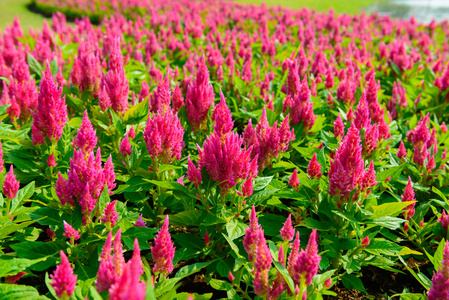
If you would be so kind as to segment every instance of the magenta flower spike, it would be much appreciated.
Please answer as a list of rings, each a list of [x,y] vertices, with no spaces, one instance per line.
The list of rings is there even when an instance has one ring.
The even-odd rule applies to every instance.
[[[148,83],[144,80],[141,83],[141,89],[138,96],[139,102],[143,101],[146,98],[150,95],[149,87]]]
[[[63,236],[70,239],[70,243],[74,245],[74,241],[79,239],[80,237],[79,231],[74,229],[73,227],[64,221],[63,220],[64,228],[64,232]]]
[[[146,286],[144,282],[140,281],[140,274],[141,262],[136,259],[131,259],[131,261],[126,265],[122,275],[120,277],[109,289],[109,300],[144,300],[146,292]]]
[[[261,228],[258,222],[254,205],[252,207],[250,218],[250,224],[246,231],[245,235],[243,239],[243,244],[245,249],[248,254],[248,257],[250,262],[254,262],[255,257],[256,259],[258,241],[259,237],[259,232]]]
[[[251,149],[242,148],[243,140],[236,132],[231,132],[228,134],[221,137],[214,133],[207,138],[203,145],[203,149],[198,147],[199,154],[198,167],[200,170],[205,167],[211,179],[219,183],[222,195],[226,195],[232,187],[233,187],[240,181],[252,176],[251,161]]]
[[[184,99],[180,88],[178,83],[173,91],[172,98],[172,105],[175,112],[179,111],[179,110],[184,104]]]
[[[55,188],[57,195],[60,200],[61,204],[64,205],[67,203],[72,206],[74,206],[74,201],[71,194],[70,187],[66,179],[63,178],[60,172],[58,172],[58,178],[56,182],[56,186]]]
[[[251,196],[253,193],[253,185],[252,178],[248,178],[242,185],[242,196],[246,198],[247,197]]]
[[[334,124],[334,134],[335,136],[339,141],[342,137],[343,139],[345,127],[342,119],[340,115],[341,114],[339,114],[336,120],[333,124]]]
[[[446,242],[444,250],[442,264],[442,268],[435,273],[432,279],[432,284],[427,294],[428,296],[428,300],[432,300],[449,299],[449,242]]]
[[[442,133],[446,133],[448,130],[446,123],[443,121],[440,126],[440,128],[442,132]]]
[[[311,285],[313,277],[317,274],[320,260],[321,260],[321,256],[318,255],[317,236],[316,229],[313,229],[311,235],[310,235],[308,244],[305,250],[301,250],[299,254],[296,262],[294,266],[294,274],[293,279],[296,285],[302,282],[307,286]]]
[[[444,209],[442,213],[442,214],[437,220],[438,224],[439,222],[445,230],[445,233],[444,238],[445,236],[446,238],[449,227],[449,215],[445,213],[447,212]]]
[[[119,216],[117,212],[115,207],[117,200],[115,200],[111,202],[106,204],[103,215],[100,217],[100,221],[105,224],[109,224],[111,228],[112,227],[116,224],[117,221]]]
[[[35,145],[44,143],[46,137],[53,143],[57,142],[60,138],[63,132],[63,129],[67,121],[67,107],[65,103],[65,96],[62,98],[62,88],[58,89],[53,77],[52,76],[48,60],[47,62],[46,69],[43,73],[43,76],[40,82],[37,109],[36,113],[33,112],[32,133],[32,138]]]
[[[300,244],[299,232],[296,232],[295,240],[294,240],[290,254],[288,258],[287,267],[287,269],[291,277],[293,278],[294,271],[294,267],[296,264],[297,259],[299,254]]]
[[[102,69],[99,57],[95,53],[95,51],[92,51],[92,46],[88,39],[86,42],[81,42],[78,51],[78,55],[74,57],[73,65],[73,69],[70,75],[70,79],[73,84],[80,87],[79,88],[80,91],[90,90],[95,97],[98,96],[100,89],[100,81],[102,73]]]
[[[210,241],[210,237],[208,232],[206,229],[206,233],[204,237],[204,242],[206,247],[209,247]]]
[[[123,156],[127,157],[128,156],[132,154],[132,151],[130,141],[128,135],[128,133],[122,140],[120,144],[120,145],[119,149]]]
[[[254,286],[254,291],[257,295],[262,296],[267,295],[270,291],[269,278],[268,274],[271,266],[272,260],[272,256],[269,248],[265,239],[263,228],[258,231],[259,235],[256,251],[256,259],[254,264],[256,271],[255,278],[253,282]]]
[[[286,221],[280,231],[280,233],[282,237],[284,242],[290,241],[294,238],[295,230],[293,226],[292,225],[291,219],[291,215],[290,213]]]
[[[366,128],[365,137],[365,141],[363,149],[363,154],[368,155],[375,151],[377,149],[379,137],[379,130],[377,124],[372,125],[368,124]]]
[[[134,264],[139,274],[140,275],[142,275],[144,273],[143,266],[141,259],[139,243],[137,238],[135,238],[134,243],[133,255],[131,259],[127,264]]]
[[[132,139],[134,139],[136,135],[135,128],[134,130],[134,125],[132,125],[128,132],[128,137]]]
[[[52,153],[51,153],[47,160],[47,165],[51,168],[56,166],[57,164],[55,160],[54,154]]]
[[[220,91],[220,104],[216,105],[213,111],[211,120],[215,122],[214,131],[218,136],[222,136],[227,134],[232,131],[234,122],[232,121],[232,117],[231,112],[226,103],[225,99],[221,90]]]
[[[4,153],[3,154],[2,144],[0,140],[0,172],[1,174],[4,170],[4,162],[3,155]]]
[[[368,236],[367,236],[363,238],[361,242],[362,247],[365,248],[366,248],[366,246],[370,245],[370,241]]]
[[[402,160],[404,156],[405,158],[407,155],[407,151],[404,145],[403,141],[401,141],[400,145],[397,152],[397,157],[401,160]]]
[[[150,111],[155,112],[159,112],[157,111],[164,112],[171,107],[170,106],[171,97],[169,80],[169,76],[167,73],[166,78],[159,82],[159,83],[153,93],[153,94],[150,98]]]
[[[53,274],[50,275],[50,279],[52,279],[51,285],[54,289],[58,298],[63,299],[69,299],[73,293],[75,288],[77,279],[77,275],[73,275],[73,270],[66,256],[62,250],[60,252],[61,260],[61,264],[59,264]]]
[[[411,201],[415,201],[415,195],[410,176],[409,176],[407,185],[401,198],[401,201],[404,202]],[[404,216],[407,221],[409,221],[411,217],[413,217],[415,210],[415,203],[412,203],[405,208]]]
[[[185,102],[188,119],[190,122],[193,131],[205,130],[207,126],[207,115],[211,105],[214,100],[214,94],[212,85],[209,82],[209,72],[205,62],[205,58],[204,55],[200,57],[198,64],[198,70],[194,82],[188,85]]]
[[[6,174],[5,179],[3,185],[3,194],[10,200],[16,197],[20,186],[20,182],[16,179],[16,177],[13,172],[13,165],[11,165],[10,168],[9,172]]]
[[[123,251],[121,241],[121,228],[119,228],[114,238],[113,245],[113,250],[112,263],[114,267],[115,273],[119,278],[123,273],[124,267],[125,269],[125,261],[123,255]]]
[[[377,184],[375,168],[374,170],[374,164],[372,160],[370,163],[369,169],[366,171],[365,171],[363,176],[361,180],[360,187],[362,191],[367,193],[367,194],[371,193],[369,189],[373,187]]]
[[[143,220],[142,214],[141,214],[136,222],[135,221],[134,227],[147,227],[145,222]]]
[[[199,185],[200,185],[202,181],[201,170],[197,168],[191,160],[189,155],[188,160],[187,177],[191,183],[192,181],[197,189]]]
[[[89,119],[87,114],[87,110],[85,110],[84,113],[81,125],[74,139],[73,144],[74,148],[81,150],[86,156],[93,151],[97,143],[97,139],[96,132],[93,127]]]
[[[299,183],[300,185],[299,179],[297,174],[297,170],[296,167],[290,178],[288,184],[292,187],[297,191],[298,191]]]
[[[154,240],[154,246],[151,247],[151,251],[155,264],[153,268],[153,273],[160,273],[164,275],[164,276],[170,274],[173,270],[173,260],[175,252],[175,248],[168,230],[169,223],[169,219],[167,215],[162,226]]]
[[[321,170],[321,166],[318,162],[316,153],[314,153],[312,158],[310,162],[309,163],[307,172],[310,177],[318,180],[321,176],[322,174]]]
[[[100,254],[100,265],[97,274],[97,280],[95,281],[95,285],[98,292],[101,292],[109,289],[112,284],[115,283],[119,276],[116,275],[112,260],[111,252],[112,248],[112,232],[109,232],[108,236]]]
[[[175,158],[179,160],[181,157],[181,151],[184,146],[183,136],[184,134],[184,130],[177,115],[174,115],[171,109],[169,109],[163,113],[160,109],[152,118],[148,118],[147,124],[143,134],[144,140],[147,146],[148,151],[153,160],[158,159],[164,164],[169,164],[173,162]]]
[[[360,101],[357,107],[357,109],[355,113],[354,123],[355,127],[359,130],[362,130],[363,128],[367,128],[371,121],[369,113],[368,105],[366,99],[366,95],[365,90],[362,94]]]

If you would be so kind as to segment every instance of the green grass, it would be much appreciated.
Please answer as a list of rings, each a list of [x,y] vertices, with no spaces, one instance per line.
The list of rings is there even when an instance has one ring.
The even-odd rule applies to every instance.
[[[27,7],[31,0],[0,0],[0,29],[4,30],[5,26],[12,24],[13,20],[16,15],[18,16],[23,29],[26,33],[30,26],[34,28],[42,28],[44,17],[41,15],[30,11]]]
[[[319,11],[326,11],[330,8],[332,8],[338,13],[344,13],[353,14],[361,12],[365,7],[380,1],[376,0],[280,0],[235,0],[236,3],[249,4],[261,4],[265,2],[268,6],[277,6],[279,5],[293,9],[300,9],[305,7]]]

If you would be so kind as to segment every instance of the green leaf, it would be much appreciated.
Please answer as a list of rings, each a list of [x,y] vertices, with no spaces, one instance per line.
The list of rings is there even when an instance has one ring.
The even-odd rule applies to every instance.
[[[247,198],[247,204],[250,205],[254,204],[256,206],[260,204],[265,200],[267,199],[279,190],[280,189],[266,189],[253,194],[253,195]]]
[[[33,265],[46,259],[44,258],[33,260],[16,258],[10,259],[2,259],[4,258],[0,259],[0,277],[15,275],[22,271],[23,271]]]
[[[182,267],[176,274],[174,278],[178,278],[181,279],[189,276],[199,271],[203,268],[207,266],[216,261],[217,260],[213,260],[205,262],[197,263],[190,265]]]
[[[47,297],[39,295],[38,291],[33,287],[29,286],[22,285],[8,284],[0,284],[0,299],[5,300],[15,300],[19,299],[36,300],[50,300]]]
[[[397,180],[402,172],[402,171],[406,165],[407,164],[402,164],[400,165],[395,167],[391,167],[384,171],[377,173],[377,174],[376,178],[378,182],[382,182],[386,180],[389,177],[391,177],[391,181],[393,182]]]
[[[239,258],[243,258],[239,253],[239,248],[237,246],[226,234],[222,233],[225,238],[231,247],[231,248],[238,257]]]
[[[258,177],[254,180],[253,191],[258,191],[263,189],[272,181],[273,177],[274,176],[270,176],[268,177]]]
[[[139,243],[139,246],[141,250],[146,250],[150,249],[150,247],[148,243],[148,240],[153,239],[154,234],[158,231],[154,228],[144,227],[130,227],[123,233],[122,234],[122,240],[128,248],[133,249],[134,247],[134,242],[135,238],[137,238]]]
[[[42,73],[43,69],[42,65],[29,53],[27,53],[27,62],[29,67],[33,74],[34,73],[40,77]]]
[[[174,225],[185,226],[196,226],[199,224],[201,216],[202,216],[203,212],[195,210],[191,210],[189,211],[185,211],[172,215],[169,216],[170,224]]]
[[[227,295],[229,299],[241,299],[231,284],[225,281],[216,279],[209,279],[209,283],[211,287],[217,290],[223,290],[227,292]]]
[[[226,225],[226,229],[228,234],[228,237],[232,240],[236,239],[244,235],[247,227],[247,225],[246,225],[237,219],[231,219],[229,223]]]
[[[341,279],[344,286],[349,290],[354,289],[364,292],[366,294],[368,294],[365,288],[364,287],[363,283],[358,277],[353,274],[350,274],[343,276]]]
[[[284,266],[278,262],[274,261],[273,262],[277,270],[279,271],[286,281],[291,291],[294,291],[295,289],[294,283],[292,278],[290,276],[288,271],[285,266]]]
[[[408,270],[422,285],[422,286],[428,290],[430,289],[431,285],[431,280],[428,278],[423,274],[422,273],[416,274],[413,269],[412,270],[404,260],[401,255],[397,254],[399,259]]]
[[[18,256],[22,258],[33,259],[38,259],[45,258],[47,259],[30,267],[32,270],[41,271],[48,269],[50,267],[55,265],[57,260],[58,254],[60,250],[64,249],[66,246],[65,242],[61,241],[46,242],[36,241],[33,242],[27,241],[20,243],[11,245],[11,248],[16,251]]]
[[[442,265],[444,250],[446,243],[445,239],[443,238],[440,242],[438,247],[434,254],[432,262],[433,262],[435,271],[436,272],[441,269]]]
[[[148,115],[148,98],[145,98],[145,99],[136,105],[133,106],[128,110],[127,111],[123,117],[123,124],[137,124],[144,120]]]
[[[373,215],[369,216],[369,219],[377,219],[382,217],[391,216],[395,215],[403,210],[409,205],[416,202],[417,201],[408,201],[406,202],[395,202],[382,204],[377,206],[373,206],[368,209],[368,210],[373,212]]]
[[[372,224],[377,225],[388,228],[392,230],[395,230],[399,228],[401,224],[405,222],[405,221],[406,220],[402,219],[388,216],[386,217],[382,217],[374,220],[370,220],[367,224]]]
[[[40,219],[38,222],[41,225],[61,225],[62,222],[61,217],[59,214],[59,210],[49,207],[41,207],[30,214],[31,219],[35,220]]]

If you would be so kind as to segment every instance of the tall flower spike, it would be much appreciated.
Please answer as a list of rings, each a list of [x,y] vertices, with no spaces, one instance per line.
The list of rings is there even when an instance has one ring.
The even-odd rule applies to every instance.
[[[258,243],[259,236],[260,226],[258,222],[254,205],[252,207],[250,218],[250,224],[246,231],[245,235],[243,239],[243,244],[245,249],[248,254],[249,261],[253,262],[256,256],[257,247]]]
[[[0,141],[0,172],[1,174],[4,170],[4,164],[3,153],[2,144]]]
[[[123,156],[127,157],[127,156],[131,155],[132,151],[130,141],[128,135],[128,133],[122,140],[120,144],[120,145],[119,149]]]
[[[272,257],[271,253],[264,236],[264,231],[260,228],[258,242],[256,250],[256,259],[254,264],[256,271],[255,278],[253,282],[254,286],[254,290],[256,294],[260,296],[267,295],[270,291],[269,278],[268,274],[271,266],[272,261]]]
[[[341,114],[339,114],[336,120],[333,124],[334,124],[334,133],[335,137],[339,140],[344,136],[344,131],[345,127],[342,119],[340,115]]]
[[[73,275],[73,270],[66,256],[62,250],[60,252],[61,260],[61,264],[57,266],[55,272],[49,276],[52,281],[51,285],[54,289],[58,298],[63,299],[69,299],[73,293],[75,288],[77,279],[77,275]]]
[[[6,174],[5,179],[3,185],[3,194],[10,200],[16,197],[18,191],[20,186],[20,182],[16,179],[16,177],[13,172],[13,165],[11,165],[10,168],[9,172]]]
[[[314,153],[312,158],[308,166],[308,168],[307,172],[310,177],[315,179],[319,179],[320,178],[322,174],[321,170],[321,166],[318,162],[316,153]]]
[[[401,198],[401,201],[404,202],[411,201],[415,201],[415,195],[410,176],[409,176],[407,185]],[[404,216],[406,220],[410,220],[410,218],[414,216],[415,210],[415,203],[412,203],[405,208]]]
[[[192,181],[197,189],[199,185],[200,185],[202,181],[201,170],[197,168],[191,160],[189,155],[188,160],[187,177],[191,183]]]
[[[232,121],[232,117],[231,112],[226,103],[225,99],[221,90],[220,91],[220,103],[217,105],[215,107],[212,114],[212,119],[215,123],[214,128],[214,132],[218,135],[220,136],[225,135],[231,131],[233,127],[234,122]]]
[[[70,239],[70,243],[74,244],[74,241],[79,239],[80,237],[79,231],[74,229],[73,227],[64,221],[63,220],[64,230],[65,231],[63,235],[63,236]]]
[[[407,155],[407,151],[404,145],[403,141],[401,141],[400,145],[397,152],[397,157],[401,160],[402,160],[404,156],[405,158]]]
[[[299,232],[296,232],[296,234],[294,242],[293,241],[292,249],[289,256],[287,265],[287,269],[291,277],[293,278],[294,271],[294,267],[296,264],[297,259],[299,254],[300,243]]]
[[[153,273],[160,273],[164,275],[170,274],[173,270],[173,260],[175,252],[175,248],[168,230],[169,223],[169,219],[167,215],[162,226],[154,240],[154,246],[151,247],[151,251],[155,264],[153,268]]]
[[[210,107],[214,99],[214,94],[212,85],[209,82],[209,72],[205,62],[204,54],[200,59],[198,65],[198,70],[196,76],[195,81],[188,86],[185,102],[188,118],[191,124],[193,131],[205,130],[207,126],[207,115]]]
[[[95,282],[96,288],[98,292],[101,292],[109,289],[112,284],[116,281],[118,277],[115,272],[112,261],[111,253],[112,247],[112,232],[109,232],[108,236],[100,254],[100,264],[97,275],[97,279]]]
[[[117,200],[115,200],[111,202],[106,204],[103,215],[101,216],[100,221],[105,224],[109,224],[112,228],[116,223],[117,221],[119,216],[117,212],[115,207]]]
[[[443,256],[442,264],[442,268],[435,273],[432,279],[432,284],[427,294],[428,296],[428,300],[432,300],[449,299],[449,241],[447,241],[445,245]]]
[[[301,251],[294,266],[294,275],[293,277],[295,284],[299,284],[300,282],[304,280],[305,285],[308,286],[312,284],[312,279],[317,273],[321,256],[318,255],[317,236],[316,229],[313,229],[311,235],[310,235],[308,244],[305,250],[301,250]]]
[[[282,237],[284,242],[289,241],[290,241],[294,238],[295,230],[293,226],[292,225],[291,219],[291,215],[290,213],[286,221],[280,231],[280,233]]]
[[[447,212],[444,210],[443,209],[442,215],[437,219],[437,223],[440,223],[445,230],[445,234],[444,237],[447,237],[447,233],[449,228],[449,215],[445,213]]]
[[[53,77],[52,76],[48,60],[47,62],[46,69],[43,73],[43,76],[40,82],[37,109],[36,113],[33,112],[32,133],[32,138],[35,145],[44,143],[46,137],[53,143],[58,142],[63,132],[63,129],[67,121],[67,107],[65,101],[65,96],[62,98],[62,88],[58,89]]]
[[[296,167],[290,178],[288,184],[292,187],[297,191],[298,191],[299,183],[300,185],[299,179],[297,174],[297,170]]]
[[[145,222],[143,220],[142,214],[141,214],[136,222],[135,221],[134,227],[147,227]]]
[[[77,134],[74,139],[73,146],[78,149],[79,149],[86,155],[93,151],[97,143],[97,139],[96,132],[93,127],[91,122],[88,117],[86,109],[83,116],[82,122]]]
[[[252,178],[248,178],[242,185],[242,196],[244,197],[248,197],[252,195],[253,193],[253,185]]]

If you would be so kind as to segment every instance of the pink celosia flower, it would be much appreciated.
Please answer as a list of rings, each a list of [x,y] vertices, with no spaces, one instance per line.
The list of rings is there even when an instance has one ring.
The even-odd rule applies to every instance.
[[[151,247],[151,251],[155,264],[153,268],[153,273],[160,273],[164,275],[170,274],[173,270],[173,260],[175,252],[174,244],[171,240],[170,234],[168,230],[169,223],[169,219],[167,215],[162,226],[154,240],[154,246]]]
[[[80,237],[79,231],[74,229],[73,227],[64,221],[63,220],[64,228],[64,232],[63,236],[70,239],[70,243],[74,244],[74,241],[79,239]]]
[[[441,125],[440,126],[441,131],[444,133],[445,133],[449,130],[448,129],[445,122],[443,121]]]
[[[446,242],[444,250],[442,264],[442,268],[435,273],[432,279],[432,283],[431,287],[427,293],[428,297],[428,300],[432,300],[449,299],[449,242]]]
[[[198,62],[198,70],[196,76],[195,81],[188,86],[185,102],[188,118],[191,124],[193,131],[205,130],[207,125],[207,115],[210,107],[214,99],[214,94],[212,85],[209,82],[209,72],[205,62],[204,54]]]
[[[182,95],[181,89],[179,88],[179,84],[178,84],[173,91],[172,98],[172,104],[174,111],[179,111],[179,110],[184,104],[184,99]]]
[[[152,116],[154,118],[148,118],[147,124],[143,134],[144,140],[147,146],[148,151],[153,160],[158,159],[164,164],[171,164],[175,158],[179,160],[181,157],[181,151],[184,145],[183,139],[184,131],[179,118],[169,109],[164,112],[160,111]]]
[[[445,230],[445,233],[444,238],[445,236],[446,238],[449,227],[449,215],[445,213],[447,212],[444,209],[442,213],[442,214],[437,220],[438,224],[439,222]]]
[[[367,236],[363,238],[361,242],[362,247],[364,248],[369,245],[370,245],[370,241],[368,236]]]
[[[370,123],[371,123],[371,118],[370,120],[368,105],[366,101],[366,96],[365,92],[363,92],[359,103],[357,107],[357,109],[355,113],[354,123],[355,127],[359,130],[362,130],[363,128],[367,128]]]
[[[282,293],[287,285],[285,280],[282,274],[278,271],[277,270],[276,278],[273,284],[269,294],[269,299],[277,299]],[[284,266],[285,266],[285,259],[284,255],[283,244],[281,244],[279,249],[278,256],[278,262]]]
[[[213,181],[219,182],[219,185],[223,194],[225,194],[241,180],[254,176],[256,171],[251,168],[252,167],[250,159],[251,149],[242,148],[243,140],[236,132],[230,132],[229,134],[221,137],[214,133],[209,136],[204,143],[202,149],[198,146],[199,155],[198,166],[200,170],[204,167]],[[257,157],[253,159],[257,161]]]
[[[84,113],[82,122],[77,134],[76,135],[73,142],[73,145],[75,148],[80,150],[86,155],[93,151],[97,143],[97,139],[96,132],[93,127],[89,119],[87,114],[87,110],[85,110]]]
[[[109,103],[114,111],[119,114],[124,114],[128,109],[129,84],[125,74],[123,63],[123,57],[120,46],[120,37],[116,37],[112,42],[110,46],[109,60],[108,67],[109,69],[107,73],[102,79],[103,94],[99,96],[105,98],[101,101],[104,103]]]
[[[297,191],[298,191],[299,183],[300,185],[299,179],[297,174],[297,170],[296,167],[290,178],[288,184],[292,187]]]
[[[160,82],[159,83],[154,91],[152,96],[150,98],[150,111],[155,112],[165,112],[170,106],[171,95],[170,92],[169,78],[168,73],[165,78],[165,79]]]
[[[143,101],[146,98],[150,95],[149,87],[148,83],[144,80],[141,83],[141,89],[138,96],[139,102]]]
[[[103,214],[100,219],[101,222],[107,224],[108,222],[112,228],[115,225],[117,221],[119,216],[117,212],[116,211],[115,205],[117,201],[118,200],[114,200],[113,202],[107,203]]]
[[[54,239],[52,238],[56,236],[54,235],[56,235],[54,231],[49,228],[47,228],[46,231],[47,237],[51,239]]]
[[[116,281],[118,277],[115,271],[111,255],[112,237],[112,232],[109,232],[108,236],[100,254],[100,264],[97,275],[97,279],[95,283],[97,291],[100,292],[107,290]]]
[[[233,282],[235,278],[230,269],[228,276],[231,283],[232,282]]]
[[[327,290],[328,289],[332,286],[332,280],[333,279],[329,278],[324,282],[324,286]]]
[[[102,69],[99,57],[92,49],[92,45],[91,45],[89,40],[81,43],[78,48],[78,53],[75,57],[73,61],[73,68],[70,74],[70,79],[73,84],[80,87],[79,88],[80,91],[90,90],[94,96],[98,96],[100,89],[100,81],[102,73]]]
[[[259,236],[259,231],[261,230],[261,226],[258,223],[258,222],[254,205],[252,207],[250,218],[250,224],[246,231],[245,235],[243,239],[243,244],[245,249],[248,254],[249,262],[253,262],[256,257],[257,248]]]
[[[201,170],[198,169],[191,160],[189,155],[188,160],[187,177],[191,183],[192,181],[197,189],[199,185],[200,185],[202,181]]]
[[[413,161],[422,167],[425,160],[429,156],[428,147],[427,143],[430,138],[430,133],[427,124],[429,121],[429,113],[423,119],[419,121],[416,127],[407,134],[408,138],[409,136],[414,146],[414,152]]]
[[[296,234],[295,239],[292,246],[292,249],[288,258],[287,269],[291,277],[293,278],[294,272],[294,267],[298,258],[300,246],[300,243],[299,232],[296,232]]]
[[[365,156],[369,155],[377,149],[379,134],[378,126],[375,123],[374,125],[368,124],[366,128],[365,137],[365,141],[363,149],[363,152]]]
[[[254,264],[256,271],[255,278],[253,282],[254,286],[254,291],[257,295],[261,296],[266,295],[270,292],[269,278],[268,274],[272,263],[272,258],[271,253],[264,236],[264,231],[260,228],[258,232],[259,233],[258,242],[256,248],[256,258]]]
[[[135,128],[134,130],[134,125],[132,125],[128,132],[128,137],[132,139],[134,139],[136,135]]]
[[[69,299],[73,293],[75,288],[77,279],[77,275],[73,275],[73,270],[66,256],[62,250],[60,252],[61,260],[61,264],[57,266],[53,274],[50,275],[50,279],[52,279],[51,285],[54,289],[58,298],[63,299]]]
[[[141,214],[136,222],[135,221],[134,227],[147,227],[145,222],[143,221],[142,214]]]
[[[407,156],[407,151],[404,145],[403,141],[401,141],[400,145],[397,152],[397,157],[402,160],[402,158]]]
[[[404,202],[411,201],[415,201],[415,195],[410,176],[409,175],[407,185],[401,198],[401,201]],[[414,216],[415,210],[415,203],[412,203],[405,208],[404,216],[406,220],[410,220],[410,218]]]
[[[320,178],[322,174],[321,170],[321,166],[318,162],[316,153],[314,153],[312,158],[310,162],[309,163],[307,172],[310,177],[315,179],[319,179]]]
[[[367,192],[368,195],[369,193],[369,189],[373,187],[377,184],[376,177],[376,173],[374,169],[374,164],[372,160],[370,163],[369,169],[366,171],[365,171],[360,183],[360,188],[363,192]]]
[[[4,169],[4,164],[3,153],[2,144],[0,141],[0,173],[2,173]]]
[[[291,215],[290,213],[286,221],[280,231],[280,233],[282,237],[284,242],[289,241],[290,241],[294,238],[295,230],[293,226],[292,225],[291,219]]]
[[[55,167],[57,164],[55,160],[54,154],[52,153],[51,153],[47,160],[47,165],[50,167]]]
[[[220,103],[214,108],[211,119],[215,122],[214,129],[215,134],[216,134],[220,136],[228,134],[233,128],[233,124],[231,112],[227,105],[226,104],[225,99],[221,90],[220,91]]]
[[[344,124],[340,115],[341,114],[339,114],[336,120],[333,124],[334,124],[334,134],[336,138],[340,140],[344,135],[344,128],[345,130]]]
[[[206,233],[204,237],[204,242],[206,247],[209,247],[210,241],[210,239],[208,231],[206,231]]]
[[[128,135],[128,133],[122,140],[120,144],[120,145],[119,149],[123,156],[127,157],[127,156],[131,155],[132,151],[131,146]]]
[[[319,265],[321,258],[318,254],[317,236],[316,229],[313,229],[311,235],[310,235],[308,244],[305,250],[302,249],[297,258],[296,262],[294,266],[294,272],[293,279],[296,284],[300,284],[301,280],[305,280],[305,285],[308,286],[312,284],[312,279],[317,273]]]
[[[252,195],[253,193],[253,185],[252,178],[248,178],[242,185],[242,193],[241,193],[243,197],[248,197]]]
[[[44,143],[46,137],[53,143],[58,141],[63,133],[63,129],[67,121],[67,107],[65,103],[65,96],[62,97],[62,88],[58,89],[56,84],[52,76],[48,60],[47,63],[46,69],[43,73],[43,76],[40,82],[37,109],[36,113],[33,112],[32,133],[32,138],[35,145]]]
[[[13,172],[13,165],[11,165],[10,168],[9,172],[6,174],[3,185],[3,194],[10,200],[16,197],[20,186],[20,182],[16,179],[16,177]]]

